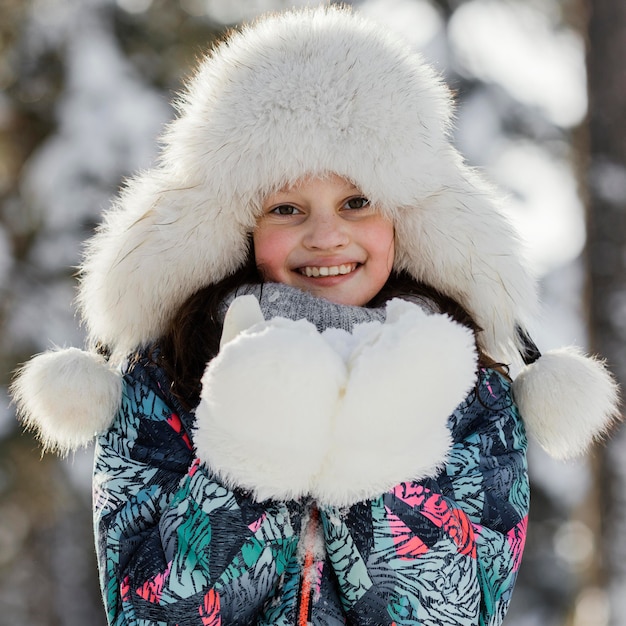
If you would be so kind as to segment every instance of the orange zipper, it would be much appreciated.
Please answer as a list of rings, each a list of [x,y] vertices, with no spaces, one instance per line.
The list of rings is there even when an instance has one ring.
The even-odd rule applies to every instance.
[[[301,577],[301,586],[297,619],[297,626],[308,626],[310,623],[309,619],[311,615],[313,595],[312,592],[312,585],[315,578],[315,557],[312,547],[313,541],[306,541],[310,537],[314,539],[318,529],[319,515],[317,508],[312,507],[308,524],[305,530],[306,535],[305,543],[306,549]]]

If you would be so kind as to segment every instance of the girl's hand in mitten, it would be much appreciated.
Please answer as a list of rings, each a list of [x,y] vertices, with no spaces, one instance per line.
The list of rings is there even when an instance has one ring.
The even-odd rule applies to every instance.
[[[202,380],[201,401],[196,410],[196,429],[194,439],[198,456],[228,485],[250,490],[258,501],[270,498],[288,500],[309,493],[312,475],[317,472],[327,448],[330,435],[331,416],[335,412],[340,390],[345,384],[346,370],[344,362],[310,323],[304,320],[293,321],[277,317],[265,323],[255,296],[242,296],[233,302],[224,324],[224,335],[220,352],[208,365]]]
[[[436,475],[443,465],[451,444],[451,436],[447,424],[449,415],[463,401],[475,382],[476,368],[476,353],[472,331],[441,314],[426,314],[419,306],[397,299],[387,304],[387,321],[382,325],[367,325],[354,329],[352,349],[347,361],[348,379],[343,399],[336,414],[331,447],[322,469],[316,478],[313,495],[322,503],[342,506],[379,495],[401,482]]]

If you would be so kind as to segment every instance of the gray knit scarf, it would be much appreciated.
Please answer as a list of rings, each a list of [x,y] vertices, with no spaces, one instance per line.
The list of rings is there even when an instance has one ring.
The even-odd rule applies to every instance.
[[[221,312],[222,318],[234,298],[241,295],[253,294],[259,301],[261,309],[266,320],[276,317],[281,317],[293,320],[305,319],[315,325],[320,333],[327,328],[337,328],[351,332],[354,325],[367,322],[376,321],[384,322],[386,315],[385,307],[371,308],[337,304],[309,293],[287,285],[276,283],[264,283],[262,284],[247,284],[240,287],[235,290],[225,298]],[[420,306],[428,313],[440,312],[437,305],[431,300],[422,296],[407,296],[406,298]]]

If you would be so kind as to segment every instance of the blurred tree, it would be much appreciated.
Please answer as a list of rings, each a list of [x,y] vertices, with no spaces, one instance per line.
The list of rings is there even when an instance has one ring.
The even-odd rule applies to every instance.
[[[589,298],[592,346],[607,359],[622,386],[626,390],[626,140],[626,8],[626,3],[613,0],[593,0],[588,3],[588,80],[590,100],[589,117],[589,173],[588,184],[590,209],[588,223]],[[602,567],[608,592],[611,626],[626,626],[626,431],[623,427],[612,438],[603,452],[599,469],[599,480],[602,491],[599,499],[602,506],[602,530],[600,534]]]
[[[184,11],[183,3],[160,0],[144,4],[145,11],[133,12],[141,3],[96,0],[63,3],[56,0],[2,0],[0,29],[0,396],[3,400],[12,369],[35,353],[50,347],[50,341],[80,345],[81,334],[73,318],[71,303],[75,284],[72,266],[79,261],[80,242],[89,236],[102,210],[125,176],[150,163],[159,129],[171,114],[168,91],[181,87],[181,76],[223,27]],[[17,429],[10,410],[0,409],[0,626],[27,624],[31,626],[100,626],[106,623],[98,586],[91,518],[89,451],[66,461],[38,453],[39,444]]]

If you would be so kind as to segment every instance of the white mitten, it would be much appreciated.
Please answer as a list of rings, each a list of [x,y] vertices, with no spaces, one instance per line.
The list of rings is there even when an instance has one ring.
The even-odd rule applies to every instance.
[[[387,304],[387,321],[383,325],[369,324],[354,329],[355,344],[348,360],[348,380],[343,400],[336,415],[332,444],[325,462],[315,480],[313,494],[321,504],[342,506],[380,495],[400,482],[434,476],[444,463],[451,445],[451,438],[447,423],[449,415],[463,401],[475,382],[477,358],[472,331],[442,314],[428,314],[414,304],[396,298]]]
[[[310,323],[304,320],[294,321],[278,318],[265,322],[254,296],[240,296],[232,304],[224,324],[224,340],[219,354],[209,363],[202,380],[201,401],[196,410],[196,429],[194,439],[198,456],[228,485],[250,490],[258,501],[270,498],[291,499],[307,494],[310,490],[312,475],[317,472],[327,449],[330,436],[331,417],[336,410],[337,401],[346,379],[346,369],[343,361]]]

